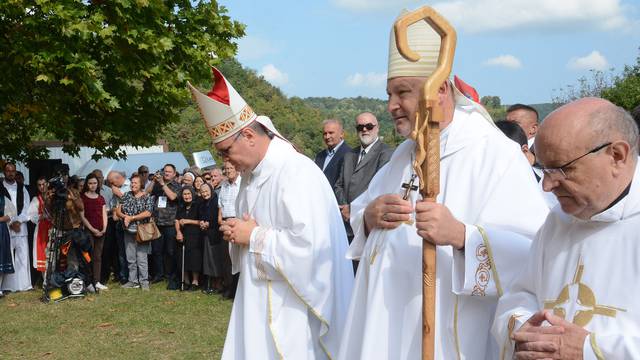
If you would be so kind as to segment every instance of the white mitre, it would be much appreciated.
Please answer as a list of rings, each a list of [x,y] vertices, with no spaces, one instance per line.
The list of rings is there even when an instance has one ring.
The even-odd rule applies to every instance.
[[[232,136],[245,127],[256,121],[280,138],[286,140],[276,129],[271,120],[265,116],[257,116],[251,108],[246,102],[226,79],[218,69],[212,67],[214,84],[211,91],[206,94],[201,92],[188,82],[187,84],[192,94],[194,100],[197,104],[208,131],[214,143],[219,143]]]
[[[402,56],[397,48],[395,34],[393,26],[390,35],[388,68],[387,79],[391,79],[397,77],[430,77],[437,67],[441,43],[441,36],[425,21],[418,21],[407,28],[407,38],[409,47],[414,51],[420,55],[420,59],[415,62],[406,59]],[[465,108],[471,107],[481,113],[485,119],[493,125],[493,120],[484,107],[463,95],[461,91],[449,80],[452,89],[454,89],[454,96],[456,105]],[[396,21],[409,13],[406,9],[402,10]]]

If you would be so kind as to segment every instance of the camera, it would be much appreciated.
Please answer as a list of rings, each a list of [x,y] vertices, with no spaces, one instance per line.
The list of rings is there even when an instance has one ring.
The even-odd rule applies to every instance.
[[[48,184],[49,184],[49,188],[53,190],[53,197],[54,203],[62,203],[66,202],[67,198],[67,188],[65,178],[61,175],[56,176],[56,177],[49,179]]]

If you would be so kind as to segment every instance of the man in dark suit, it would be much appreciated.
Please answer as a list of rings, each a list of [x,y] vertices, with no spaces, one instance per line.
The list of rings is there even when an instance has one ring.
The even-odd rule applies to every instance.
[[[344,220],[349,242],[351,242],[353,235],[352,229],[349,224],[350,210],[350,203],[366,190],[372,178],[381,167],[389,161],[394,150],[378,138],[379,128],[378,121],[372,113],[365,112],[356,117],[356,128],[360,142],[360,146],[345,154],[342,167],[334,187],[334,191]],[[358,264],[354,262],[354,271]]]
[[[320,151],[315,158],[315,163],[322,169],[332,188],[334,187],[336,181],[342,165],[344,155],[352,150],[344,141],[344,131],[341,122],[336,119],[328,119],[323,121],[323,139],[327,147],[327,149]]]

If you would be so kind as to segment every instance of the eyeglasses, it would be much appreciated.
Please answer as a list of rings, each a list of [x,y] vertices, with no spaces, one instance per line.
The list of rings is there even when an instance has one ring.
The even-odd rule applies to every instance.
[[[582,158],[586,156],[597,152],[603,149],[612,144],[612,142],[607,142],[568,162],[556,168],[546,168],[541,165],[536,163],[533,166],[541,171],[552,180],[563,180],[567,179],[567,167],[573,164]]]
[[[205,182],[206,181],[210,181],[211,179],[211,177],[204,177]]]
[[[366,127],[367,130],[371,130],[375,128],[376,126],[376,125],[372,123],[368,123],[366,124],[360,124],[356,125],[356,129],[358,132],[362,132]]]
[[[243,133],[239,131],[235,136],[233,141],[232,141],[230,145],[223,149],[218,150],[217,153],[219,157],[224,158],[228,157],[230,149],[231,149],[234,144],[242,134]]]

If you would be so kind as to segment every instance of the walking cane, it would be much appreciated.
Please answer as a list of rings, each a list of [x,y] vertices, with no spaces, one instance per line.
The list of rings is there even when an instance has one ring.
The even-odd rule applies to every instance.
[[[181,275],[181,291],[184,291],[184,278],[185,274],[184,270],[185,254],[185,243],[183,239],[182,248],[182,259],[181,264],[182,262],[181,270],[182,274]]]

